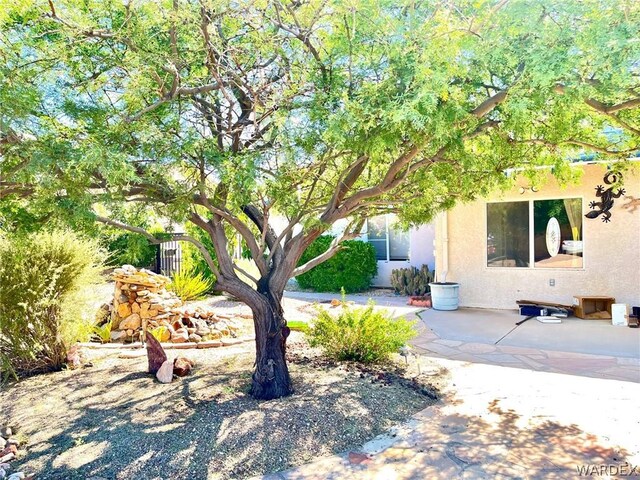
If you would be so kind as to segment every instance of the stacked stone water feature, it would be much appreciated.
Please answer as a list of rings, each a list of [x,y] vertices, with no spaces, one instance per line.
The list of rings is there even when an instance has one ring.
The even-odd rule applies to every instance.
[[[204,341],[226,343],[225,338],[234,337],[240,325],[228,315],[218,314],[212,309],[205,307],[193,307],[185,306],[179,297],[165,288],[171,279],[144,269],[138,269],[128,264],[121,268],[115,269],[112,275],[115,285],[113,305],[111,311],[111,320],[112,326],[111,337],[112,341],[140,340],[146,331],[154,331],[161,342],[183,343]]]

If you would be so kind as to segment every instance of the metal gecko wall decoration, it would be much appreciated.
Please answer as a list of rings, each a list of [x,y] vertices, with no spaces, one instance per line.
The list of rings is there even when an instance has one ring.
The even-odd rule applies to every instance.
[[[585,215],[586,218],[594,219],[601,215],[603,222],[610,222],[611,213],[610,211],[614,204],[614,199],[618,198],[624,194],[625,190],[621,188],[614,194],[614,187],[605,188],[602,184],[596,187],[596,196],[602,200],[590,202],[589,206],[592,210]],[[612,171],[606,174],[603,179],[604,183],[608,185],[613,185],[623,178],[621,173]]]

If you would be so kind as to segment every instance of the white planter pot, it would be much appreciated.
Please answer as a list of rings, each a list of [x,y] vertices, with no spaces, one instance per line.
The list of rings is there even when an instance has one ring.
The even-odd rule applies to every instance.
[[[436,310],[442,310],[449,311],[458,309],[459,301],[459,284],[452,282],[437,282],[435,283],[429,283],[431,290],[432,308]]]

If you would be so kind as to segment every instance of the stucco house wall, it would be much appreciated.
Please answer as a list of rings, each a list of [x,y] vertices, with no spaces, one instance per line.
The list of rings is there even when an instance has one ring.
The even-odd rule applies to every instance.
[[[409,261],[378,261],[378,275],[372,280],[372,285],[376,287],[391,287],[390,278],[392,270],[412,266],[419,268],[423,265],[428,265],[431,271],[435,266],[434,244],[435,236],[435,228],[434,224],[426,224],[410,230],[410,238]],[[364,238],[366,241],[366,234]]]
[[[574,295],[603,295],[615,297],[617,302],[640,306],[640,206],[634,211],[630,202],[640,198],[640,166],[635,161],[631,171],[624,174],[626,196],[615,200],[610,223],[603,222],[601,217],[590,219],[584,217],[592,200],[596,200],[595,187],[602,184],[607,170],[605,165],[595,164],[575,166],[584,170],[580,184],[561,188],[552,176],[535,192],[528,188],[522,194],[520,188],[529,186],[525,179],[518,178],[514,189],[487,199],[460,205],[440,215],[436,222],[436,270],[440,280],[453,281],[460,283],[460,306],[509,309],[516,307],[516,300],[525,299],[571,304]],[[487,202],[555,199],[574,197],[582,198],[582,228],[584,247],[582,268],[535,268],[487,267]]]

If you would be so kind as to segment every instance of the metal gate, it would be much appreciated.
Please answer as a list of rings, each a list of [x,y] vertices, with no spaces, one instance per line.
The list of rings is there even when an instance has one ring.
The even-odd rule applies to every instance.
[[[172,239],[169,239],[157,245],[155,271],[164,275],[170,276],[180,271],[182,260],[182,254],[180,242]],[[178,233],[173,233],[172,237],[178,236],[184,234]]]

